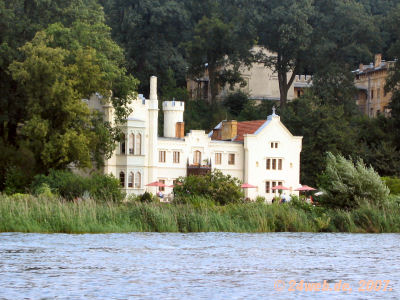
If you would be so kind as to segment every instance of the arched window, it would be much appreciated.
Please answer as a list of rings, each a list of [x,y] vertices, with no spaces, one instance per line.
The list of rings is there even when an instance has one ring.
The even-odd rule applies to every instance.
[[[141,145],[142,136],[140,133],[136,135],[136,142],[135,140],[136,148],[136,155],[141,155]]]
[[[134,150],[135,136],[132,132],[132,134],[130,134],[129,139],[129,154],[133,154],[135,153]]]
[[[121,187],[125,187],[125,174],[122,170],[119,175],[120,183]]]
[[[135,188],[141,188],[141,174],[138,170],[138,172],[136,172],[135,179]]]
[[[194,153],[194,158],[193,163],[197,165],[200,165],[201,163],[201,152],[197,150]]]
[[[132,172],[130,172],[128,180],[128,187],[133,188],[134,182],[134,173]]]
[[[122,134],[120,144],[120,154],[125,154],[126,152],[126,141],[125,141],[126,139],[125,134]]]

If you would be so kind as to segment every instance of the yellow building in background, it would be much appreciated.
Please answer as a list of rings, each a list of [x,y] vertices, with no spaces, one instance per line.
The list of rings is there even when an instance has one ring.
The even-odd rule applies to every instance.
[[[271,68],[266,66],[262,63],[255,62],[250,66],[244,66],[240,67],[239,71],[246,84],[243,88],[237,83],[232,90],[229,85],[223,86],[218,86],[218,91],[217,100],[224,100],[229,94],[239,90],[249,95],[249,99],[259,101],[270,100],[275,101],[279,101],[280,97],[279,83],[277,73]],[[187,83],[187,91],[188,89],[190,99],[202,99],[208,101],[211,99],[211,90],[210,88],[208,72],[206,71],[201,77],[195,78],[188,78]],[[261,52],[268,57],[275,56],[277,55],[264,48],[256,46],[251,51],[255,53]],[[292,87],[288,92],[288,100],[290,101],[295,98],[294,91]],[[288,71],[288,79],[293,74]]]
[[[354,71],[355,75],[355,85],[358,90],[356,102],[361,112],[371,117],[375,117],[381,114],[388,116],[390,115],[389,103],[390,103],[392,94],[385,92],[386,79],[389,73],[389,69],[393,66],[395,62],[382,60],[381,54],[376,54],[375,57],[374,62],[367,65],[360,64],[358,69]]]

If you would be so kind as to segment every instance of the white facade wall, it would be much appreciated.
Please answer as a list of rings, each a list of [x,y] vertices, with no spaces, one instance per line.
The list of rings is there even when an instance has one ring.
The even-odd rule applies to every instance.
[[[302,144],[302,137],[294,137],[283,125],[280,121],[280,117],[276,115],[268,116],[267,122],[254,134],[245,135],[244,144],[247,159],[245,168],[247,169],[245,180],[249,183],[259,187],[256,189],[249,189],[247,195],[251,198],[258,196],[263,196],[270,202],[276,193],[271,190],[266,194],[266,181],[271,182],[270,188],[272,188],[272,182],[281,182],[283,186],[290,188],[290,191],[284,191],[288,194],[299,194],[293,190],[300,186],[300,155]],[[278,170],[278,160],[282,159],[282,169]],[[272,160],[276,160],[276,167],[274,171],[272,168]],[[267,159],[270,159],[270,168],[267,170]],[[275,148],[276,142],[279,147]],[[272,142],[274,147],[270,147]]]
[[[266,181],[282,182],[283,185],[292,189],[289,193],[295,193],[293,190],[300,186],[299,178],[300,172],[300,155],[302,143],[302,137],[294,137],[280,121],[280,117],[274,114],[253,134],[244,134],[244,142],[212,140],[210,136],[202,130],[193,130],[183,138],[175,138],[175,123],[183,121],[183,109],[179,102],[164,102],[163,106],[167,112],[166,137],[158,137],[158,103],[156,89],[156,80],[153,76],[151,86],[150,100],[139,97],[131,102],[132,112],[127,121],[121,128],[125,135],[125,154],[121,150],[121,142],[118,146],[113,156],[105,162],[104,172],[120,178],[121,171],[124,175],[124,191],[128,194],[141,194],[147,191],[154,193],[158,191],[156,187],[147,187],[146,184],[163,179],[167,185],[172,185],[175,179],[186,176],[187,164],[193,164],[195,151],[201,151],[202,165],[211,160],[212,169],[219,169],[224,173],[238,178],[243,182],[256,185],[258,189],[251,189],[245,190],[246,197],[253,199],[261,195],[271,202],[274,192],[266,193]],[[282,159],[282,170],[266,170],[266,159]],[[129,151],[131,135],[141,136],[140,152],[135,142],[133,154]],[[132,173],[136,181],[135,175],[140,174],[140,186],[129,186],[129,176]],[[105,118],[110,121],[113,111],[110,105],[105,104],[102,108],[105,113]],[[221,154],[221,164],[216,164],[215,157],[216,152]],[[228,164],[229,154],[234,154],[235,158],[234,164]],[[160,162],[160,151],[165,151],[165,162]],[[174,162],[174,152],[179,152],[179,162]],[[172,188],[166,187],[164,194],[172,193]],[[271,148],[270,142],[277,143],[278,147]]]

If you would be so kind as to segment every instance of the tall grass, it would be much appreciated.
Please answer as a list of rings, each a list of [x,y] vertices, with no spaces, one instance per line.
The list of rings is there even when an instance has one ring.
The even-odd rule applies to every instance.
[[[301,232],[400,232],[400,212],[399,205],[395,204],[381,210],[366,205],[356,210],[349,212],[337,210],[326,210],[310,207],[297,207],[293,205],[267,205],[260,203],[238,204],[223,206],[208,205],[149,203],[97,203],[93,201],[85,201],[78,203],[69,202],[50,197],[35,197],[28,195],[23,195],[11,197],[0,194],[0,232],[97,233],[122,232],[215,232],[219,231],[230,232],[280,232],[284,231]]]

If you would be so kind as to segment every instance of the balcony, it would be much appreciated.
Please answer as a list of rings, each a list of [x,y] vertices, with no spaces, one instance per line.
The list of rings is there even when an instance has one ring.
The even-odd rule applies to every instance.
[[[210,160],[207,160],[206,164],[189,164],[189,160],[187,163],[187,176],[193,175],[198,176],[200,176],[205,175],[210,173],[212,168]]]

